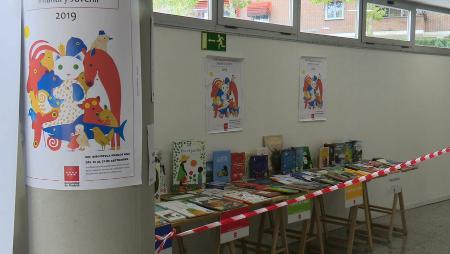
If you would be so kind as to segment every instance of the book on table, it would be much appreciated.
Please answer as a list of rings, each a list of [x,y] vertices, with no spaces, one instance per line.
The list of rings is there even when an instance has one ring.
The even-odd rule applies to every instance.
[[[213,154],[213,178],[214,182],[230,182],[231,178],[231,151],[229,150],[225,150],[223,151],[214,151]]]
[[[218,211],[225,211],[232,210],[245,206],[244,204],[239,202],[223,198],[214,197],[208,196],[210,197],[202,197],[190,199],[189,201],[193,203],[201,206],[210,209]]]
[[[173,142],[172,153],[173,151],[172,174],[173,181],[172,190],[174,192],[184,192],[195,189],[200,189],[204,187],[206,182],[206,145],[204,141],[188,140]]]
[[[177,212],[172,210],[165,207],[164,207],[157,205],[162,203],[159,203],[154,206],[155,211],[155,215],[156,215],[160,217],[169,222],[176,222],[187,218],[183,215]]]
[[[255,204],[269,200],[268,198],[248,192],[244,191],[228,191],[224,193],[224,197],[229,198],[243,202],[249,204]]]
[[[232,153],[231,156],[231,181],[233,182],[238,181],[242,181],[244,178],[245,174],[246,154],[244,153]]]
[[[171,201],[160,203],[158,205],[165,208],[175,211],[187,217],[188,218],[193,218],[206,215],[215,212],[211,210],[192,203],[185,200],[182,201]]]

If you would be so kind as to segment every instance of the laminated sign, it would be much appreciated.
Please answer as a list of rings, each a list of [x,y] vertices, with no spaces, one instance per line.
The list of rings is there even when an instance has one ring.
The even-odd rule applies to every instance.
[[[362,183],[359,183],[345,188],[345,208],[349,208],[354,206],[361,205],[363,202],[363,192]]]
[[[387,176],[388,182],[389,180],[389,185],[388,192],[391,193],[397,194],[401,192],[402,192],[401,178],[401,174],[397,173],[398,174],[391,174]]]
[[[249,236],[249,219],[243,219],[236,222],[228,224],[221,226],[220,233],[220,243],[222,244],[230,242],[239,239]],[[221,216],[221,220],[223,220],[241,214],[251,211],[246,207],[242,208],[224,212]]]
[[[306,220],[311,218],[312,203],[311,200],[308,200],[303,202],[292,204],[287,207],[288,218],[287,223],[290,224],[297,222]]]
[[[137,0],[95,0],[90,1],[68,0],[24,0],[24,81],[24,120],[27,185],[39,188],[65,190],[110,188],[141,184],[141,157],[142,141],[141,118],[142,104],[141,100],[139,10]]]

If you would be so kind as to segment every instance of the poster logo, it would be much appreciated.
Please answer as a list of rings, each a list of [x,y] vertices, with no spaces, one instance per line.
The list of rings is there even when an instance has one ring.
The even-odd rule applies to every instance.
[[[79,186],[80,178],[79,167],[77,166],[65,166],[64,169],[64,177],[65,185],[68,187],[77,187]]]

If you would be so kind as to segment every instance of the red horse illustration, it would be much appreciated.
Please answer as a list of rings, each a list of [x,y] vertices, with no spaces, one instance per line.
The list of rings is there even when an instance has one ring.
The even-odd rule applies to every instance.
[[[97,74],[105,89],[111,105],[111,111],[120,124],[121,108],[121,82],[119,73],[117,67],[112,58],[108,53],[100,49],[95,48],[88,51],[83,48],[83,53],[85,56],[83,63],[84,67],[86,84],[90,87],[94,85],[94,80]],[[120,149],[120,137],[116,132],[111,142],[111,149]]]
[[[49,70],[41,64],[42,59],[44,58],[45,54],[40,52],[47,50],[52,51],[58,54],[60,53],[55,49],[49,45],[45,44],[40,46],[35,49],[38,44],[49,43],[43,40],[39,40],[34,42],[31,47],[29,53],[29,65],[27,85],[27,91],[29,94],[32,90],[37,97],[38,89],[38,83],[42,76]]]

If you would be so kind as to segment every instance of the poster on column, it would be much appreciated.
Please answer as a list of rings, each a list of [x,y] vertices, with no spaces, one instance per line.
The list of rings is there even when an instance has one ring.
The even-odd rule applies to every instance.
[[[300,64],[300,82],[299,105],[299,121],[322,121],[326,120],[326,115],[327,99],[326,95],[327,85],[327,59],[319,57],[301,57]]]
[[[24,0],[24,73],[25,77],[24,94],[24,117],[26,169],[27,185],[38,188],[64,190],[78,190],[112,188],[141,184],[142,136],[142,111],[140,65],[139,9],[137,0],[103,0],[89,1],[67,0],[54,1],[46,0]]]
[[[228,58],[208,56],[206,60],[206,109],[207,129],[209,134],[239,131],[242,131],[242,107],[243,103],[242,88],[243,85],[241,76],[243,59],[235,58]]]

